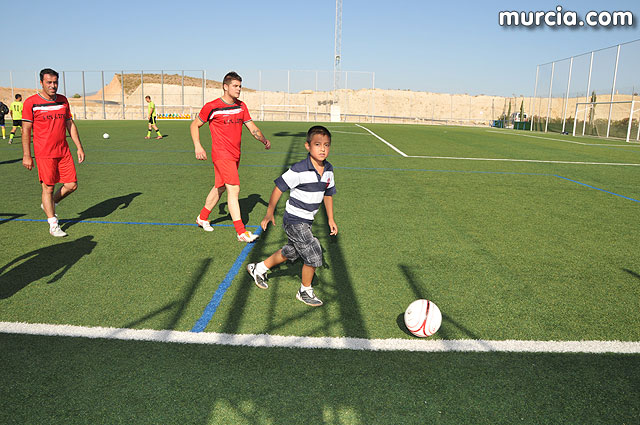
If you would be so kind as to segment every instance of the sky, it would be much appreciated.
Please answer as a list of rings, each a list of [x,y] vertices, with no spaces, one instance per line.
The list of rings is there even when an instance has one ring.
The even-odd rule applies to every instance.
[[[231,2],[203,1],[75,1],[55,2],[26,0],[12,5],[12,16],[21,16],[26,20],[18,48],[11,48],[0,66],[0,83],[4,83],[8,70],[18,74],[47,67],[60,70],[206,70],[207,78],[219,80],[229,69],[253,77],[244,80],[244,86],[257,88],[256,75],[264,76],[265,88],[268,74],[286,75],[286,71],[317,70],[329,76],[334,64],[334,40],[336,5],[335,0],[317,0],[312,2],[283,0]],[[628,1],[431,1],[343,0],[341,65],[342,71],[350,71],[352,84],[373,85],[377,88],[453,93],[529,96],[533,94],[537,65],[634,40],[640,39],[640,1]],[[629,11],[633,13],[633,27],[500,27],[498,16],[500,11],[555,11],[559,5],[564,12],[575,11],[581,17],[590,11]],[[41,28],[51,28],[52,32],[33,31],[34,22]]]

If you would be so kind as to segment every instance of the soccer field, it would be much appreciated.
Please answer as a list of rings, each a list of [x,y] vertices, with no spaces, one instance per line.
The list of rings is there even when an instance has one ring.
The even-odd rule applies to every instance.
[[[1,423],[515,423],[636,423],[640,421],[640,266],[637,223],[640,207],[640,146],[618,142],[484,128],[330,123],[333,139],[329,161],[334,165],[337,193],[333,200],[339,235],[330,237],[324,210],[318,213],[313,231],[323,246],[325,267],[318,269],[314,286],[325,306],[313,309],[295,300],[302,263],[287,263],[271,272],[268,291],[258,289],[245,269],[247,263],[260,261],[281,247],[286,239],[280,224],[286,196],[278,204],[275,227],[269,227],[254,244],[238,244],[224,198],[211,216],[215,232],[205,233],[194,221],[212,184],[213,166],[195,159],[187,122],[160,122],[164,140],[143,140],[147,125],[141,121],[78,122],[87,157],[78,167],[79,190],[61,203],[56,211],[69,238],[51,238],[41,208],[37,172],[22,168],[20,144],[0,146],[0,170],[5,181],[0,217],[0,371],[6,382],[0,390]],[[269,152],[245,133],[240,171],[242,216],[249,229],[256,230],[266,210],[274,179],[306,154],[303,139],[310,123],[260,122],[259,126],[273,144]],[[410,336],[401,319],[407,305],[418,297],[433,300],[444,314],[441,329],[427,341]],[[201,128],[202,140],[209,144],[208,129]]]

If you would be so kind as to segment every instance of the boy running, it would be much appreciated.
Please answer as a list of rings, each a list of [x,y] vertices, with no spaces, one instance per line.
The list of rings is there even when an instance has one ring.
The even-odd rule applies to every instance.
[[[302,270],[302,284],[296,295],[297,299],[310,306],[320,306],[324,303],[315,295],[311,284],[317,267],[322,266],[322,249],[318,239],[313,236],[311,228],[315,214],[319,211],[320,203],[324,203],[331,235],[338,234],[338,228],[333,217],[333,196],[336,192],[332,165],[326,159],[329,154],[331,143],[331,134],[324,126],[313,126],[308,130],[305,146],[309,153],[307,158],[291,166],[289,170],[275,180],[275,187],[272,192],[266,214],[260,225],[265,231],[270,221],[275,226],[274,212],[277,203],[284,191],[290,190],[290,194],[283,217],[283,227],[288,238],[288,243],[261,263],[248,264],[247,269],[257,286],[262,289],[267,289],[266,274],[270,269],[288,260],[294,261],[300,256],[304,263]]]
[[[23,107],[22,98],[21,94],[15,94],[15,101],[11,103],[10,108],[10,114],[12,118],[12,128],[10,133],[10,137],[9,144],[11,144],[15,136],[17,128],[22,128],[22,115]]]
[[[6,139],[5,119],[5,115],[10,112],[9,111],[9,107],[6,106],[1,100],[0,103],[0,125],[3,139]],[[11,144],[11,141],[9,141],[9,144]]]
[[[162,139],[163,137],[160,132],[157,126],[157,122],[156,117],[157,117],[156,110],[154,102],[151,101],[151,96],[145,96],[145,101],[148,102],[148,131],[147,135],[144,139],[150,139],[151,132],[152,128],[156,132],[157,136],[156,139]]]
[[[266,149],[270,149],[270,143],[252,120],[245,103],[239,100],[242,86],[242,79],[236,72],[230,72],[223,78],[223,96],[204,105],[200,112],[190,126],[190,130],[195,149],[195,155],[198,160],[207,160],[207,155],[200,141],[199,128],[208,122],[211,134],[212,144],[211,156],[214,167],[215,183],[207,197],[204,206],[196,219],[196,223],[206,231],[214,231],[208,220],[211,211],[218,202],[222,194],[227,191],[229,211],[237,234],[238,242],[252,242],[259,237],[246,230],[241,218],[239,203],[240,184],[238,171],[241,149],[242,126],[245,125],[255,139],[263,143]]]
[[[66,97],[57,93],[58,85],[58,73],[52,69],[47,68],[40,71],[40,78],[42,89],[39,93],[28,98],[24,101],[22,142],[23,150],[23,166],[29,170],[33,168],[34,163],[31,155],[31,134],[33,129],[33,143],[39,178],[42,186],[42,202],[41,207],[47,216],[51,235],[57,237],[63,237],[68,235],[60,228],[54,206],[78,188],[75,166],[66,139],[67,130],[77,148],[78,163],[82,163],[85,158],[83,148],[76,125],[71,117],[70,107]],[[54,193],[56,183],[64,184]]]

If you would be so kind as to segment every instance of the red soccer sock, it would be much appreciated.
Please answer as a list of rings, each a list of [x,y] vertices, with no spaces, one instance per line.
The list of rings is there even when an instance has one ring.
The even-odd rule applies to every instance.
[[[202,220],[208,220],[208,218],[211,212],[212,211],[205,208],[207,207],[203,207],[200,213],[199,218]]]
[[[238,221],[233,221],[233,224],[235,228],[238,235],[243,234],[246,230],[242,220],[236,220]]]

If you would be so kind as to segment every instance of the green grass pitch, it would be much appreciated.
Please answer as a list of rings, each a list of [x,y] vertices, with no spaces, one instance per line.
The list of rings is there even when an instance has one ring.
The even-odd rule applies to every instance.
[[[283,245],[286,239],[280,226],[286,195],[279,201],[276,225],[263,232],[232,281],[204,332],[377,339],[412,339],[402,324],[403,311],[414,298],[433,299],[443,312],[443,325],[431,339],[579,341],[640,341],[640,257],[637,252],[640,187],[640,147],[621,142],[476,128],[363,124],[408,156],[404,157],[354,123],[328,123],[333,138],[329,160],[335,168],[337,194],[334,203],[339,235],[330,237],[323,209],[317,214],[313,232],[323,245],[325,266],[318,269],[314,285],[325,306],[313,310],[295,299],[302,264],[289,262],[271,272],[268,291],[257,289],[245,270],[246,264],[264,259]],[[541,423],[637,423],[640,419],[640,355],[362,352],[188,345],[0,334],[1,367],[0,422],[5,423]],[[214,180],[211,161],[196,161],[186,121],[159,122],[165,140],[145,140],[146,122],[81,121],[77,122],[86,152],[86,162],[77,166],[80,189],[59,205],[57,212],[69,237],[57,240],[49,235],[41,208],[37,171],[22,168],[20,143],[0,145],[0,166],[3,184],[0,218],[0,321],[142,329],[190,331],[246,246],[237,242],[224,197],[210,216],[215,232],[206,233],[192,225]],[[303,143],[308,123],[258,122],[273,147],[268,152],[245,132],[240,172],[242,217],[248,226],[259,226],[276,177],[307,154]],[[211,141],[205,126],[200,130],[205,148]]]

